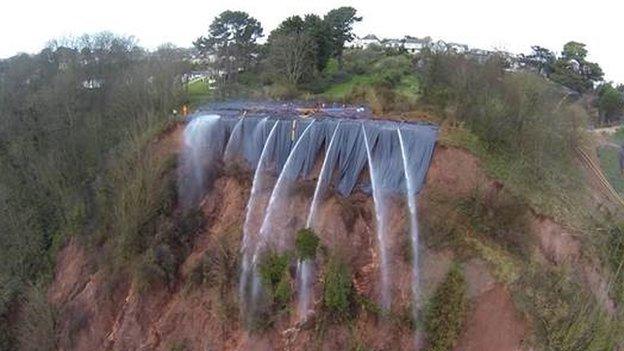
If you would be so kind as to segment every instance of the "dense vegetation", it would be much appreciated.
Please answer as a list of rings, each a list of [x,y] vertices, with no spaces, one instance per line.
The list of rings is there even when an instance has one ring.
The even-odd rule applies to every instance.
[[[143,209],[105,201],[104,197],[126,197],[116,191],[144,191],[140,184],[129,184],[140,179],[152,186],[164,185],[154,179],[140,178],[128,168],[118,169],[125,162],[132,162],[134,172],[150,172],[152,176],[159,177],[152,161],[145,159],[139,147],[147,142],[147,135],[161,129],[167,120],[168,112],[182,101],[184,92],[181,77],[186,67],[166,48],[150,53],[138,47],[133,39],[105,33],[69,41],[55,42],[36,55],[20,55],[0,62],[0,225],[2,232],[0,243],[0,349],[9,349],[14,340],[6,319],[16,306],[15,301],[29,286],[49,277],[53,266],[53,252],[70,236],[96,232],[103,224],[99,221],[105,214],[113,216],[122,234],[120,240],[137,241],[130,232],[147,221],[146,216],[129,218],[133,213],[123,211]],[[164,187],[151,196],[161,206],[167,206],[161,195],[169,187]],[[124,190],[112,187],[107,195],[105,184],[110,182],[124,183]],[[136,159],[144,160],[144,168],[134,168]],[[121,223],[126,219],[142,223]]]

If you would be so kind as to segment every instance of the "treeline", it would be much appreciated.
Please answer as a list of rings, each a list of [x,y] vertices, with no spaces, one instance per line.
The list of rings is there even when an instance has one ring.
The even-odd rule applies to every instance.
[[[108,203],[103,199],[113,196],[105,185],[112,182],[109,175],[135,139],[149,131],[158,129],[167,121],[169,112],[184,100],[184,87],[181,76],[188,68],[173,48],[165,46],[154,52],[148,52],[137,45],[133,38],[102,33],[92,36],[86,35],[76,39],[51,42],[44,50],[34,55],[24,54],[0,61],[0,338],[0,349],[7,350],[15,346],[16,325],[8,319],[16,320],[15,313],[24,292],[48,280],[53,270],[53,252],[70,235],[97,231],[102,213],[114,212],[115,208],[104,208]]]
[[[215,18],[209,28],[208,35],[199,37],[194,43],[199,52],[211,61],[210,67],[216,72],[218,92],[225,96],[238,93],[241,85],[235,85],[246,80],[240,75],[250,71],[260,76],[255,78],[265,85],[275,81],[287,84],[292,87],[318,79],[327,66],[330,59],[335,58],[342,69],[344,44],[354,38],[352,31],[354,23],[361,21],[353,7],[342,7],[330,11],[322,17],[312,14],[288,17],[274,30],[269,35],[266,45],[260,45],[256,42],[263,34],[263,29],[259,21],[242,11],[225,11]]]
[[[587,60],[588,51],[583,43],[572,41],[565,44],[561,53],[557,56],[554,52],[539,46],[532,46],[532,53],[520,55],[519,59],[520,63],[533,69],[551,80],[568,88],[573,92],[579,94],[589,94],[595,96],[590,103],[599,110],[597,124],[611,124],[620,121],[624,114],[624,85],[615,85],[611,82],[603,81],[604,74],[599,64]]]
[[[278,98],[292,98],[312,94],[322,95],[334,85],[345,82],[355,76],[373,72],[376,61],[369,58],[394,57],[403,62],[399,69],[394,65],[390,69],[395,72],[381,72],[377,69],[375,75],[386,75],[389,79],[383,81],[376,79],[368,87],[339,98],[348,102],[366,102],[384,107],[376,109],[381,112],[395,108],[412,107],[417,90],[401,94],[393,94],[402,78],[396,71],[409,71],[415,77],[430,53],[450,55],[458,54],[450,50],[442,52],[433,47],[426,47],[419,53],[410,56],[403,47],[386,48],[371,46],[365,49],[347,50],[344,44],[354,39],[353,25],[362,20],[353,7],[341,7],[330,11],[321,17],[315,14],[288,17],[269,33],[265,44],[259,44],[258,40],[265,35],[261,22],[243,11],[224,11],[210,25],[207,35],[199,37],[193,44],[201,56],[211,63],[206,66],[211,69],[216,80],[216,97],[220,98],[244,95]],[[532,53],[520,55],[512,60],[504,53],[476,58],[481,64],[494,57],[501,58],[505,69],[535,72],[566,88],[567,99],[572,100],[584,99],[587,107],[597,110],[593,124],[611,124],[620,120],[624,113],[624,85],[616,86],[604,80],[604,74],[599,64],[587,60],[588,51],[583,43],[572,41],[565,44],[560,55],[540,46],[532,46]],[[359,65],[358,73],[348,68]],[[469,53],[459,54],[467,58],[474,58]]]

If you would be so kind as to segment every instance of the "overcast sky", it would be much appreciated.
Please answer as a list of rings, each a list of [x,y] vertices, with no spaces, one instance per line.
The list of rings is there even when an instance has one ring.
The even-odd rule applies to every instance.
[[[587,44],[591,60],[598,62],[604,69],[608,81],[624,82],[624,65],[620,64],[624,55],[624,46],[621,39],[624,35],[624,6],[620,0],[539,0],[505,1],[475,0],[413,0],[409,1],[381,0],[376,1],[304,0],[226,0],[177,1],[111,0],[4,0],[0,14],[0,57],[5,58],[20,52],[34,53],[42,49],[46,42],[53,38],[105,30],[137,37],[141,45],[151,49],[166,41],[188,48],[196,37],[206,32],[209,24],[216,15],[227,9],[243,10],[260,20],[267,34],[285,17],[295,14],[316,13],[321,15],[333,8],[346,5],[355,7],[364,20],[355,27],[355,32],[361,36],[372,33],[381,37],[426,36],[485,49],[502,49],[516,53],[529,51],[531,45],[539,44],[559,53],[564,43],[571,40],[581,41]]]

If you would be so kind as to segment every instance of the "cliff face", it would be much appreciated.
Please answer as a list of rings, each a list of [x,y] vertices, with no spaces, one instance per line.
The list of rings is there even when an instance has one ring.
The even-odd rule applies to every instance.
[[[54,281],[48,291],[48,299],[60,312],[60,350],[308,350],[312,349],[333,350],[360,349],[383,350],[414,349],[415,343],[424,346],[426,338],[417,320],[416,333],[409,323],[411,307],[411,264],[406,254],[406,224],[409,220],[401,199],[393,199],[389,232],[389,245],[393,301],[392,310],[387,316],[379,313],[361,301],[377,301],[380,293],[377,281],[379,262],[375,239],[375,217],[371,198],[359,192],[346,198],[333,194],[319,208],[319,236],[323,247],[335,248],[349,268],[359,307],[350,322],[328,322],[322,314],[323,278],[327,262],[322,256],[316,260],[313,282],[313,313],[306,323],[300,323],[294,314],[296,300],[274,318],[273,325],[261,331],[248,331],[240,315],[236,272],[241,241],[241,229],[251,185],[250,179],[230,170],[219,175],[210,191],[200,203],[205,224],[193,239],[191,253],[183,259],[173,284],[141,290],[126,275],[112,281],[98,263],[96,255],[91,254],[76,240],[71,241],[59,252]],[[515,257],[498,258],[497,245],[483,244],[475,229],[454,233],[454,240],[440,239],[440,222],[462,221],[461,214],[448,204],[454,199],[477,197],[479,201],[496,203],[505,190],[503,185],[488,178],[481,169],[476,158],[463,150],[447,147],[437,147],[424,189],[419,198],[422,231],[421,278],[424,306],[434,294],[456,261],[466,280],[467,311],[455,350],[527,350],[532,331],[530,318],[518,309],[512,293],[519,274],[515,266],[524,264]],[[530,213],[528,235],[532,238],[529,252],[546,266],[579,260],[580,244],[572,235],[550,219]],[[312,186],[303,182],[289,205],[299,216],[306,216]],[[603,281],[598,270],[587,269],[586,279],[599,287]],[[175,146],[182,130],[176,129],[160,141]],[[216,270],[226,278],[206,283],[205,271]],[[595,294],[603,294],[605,307],[611,303],[598,287]]]

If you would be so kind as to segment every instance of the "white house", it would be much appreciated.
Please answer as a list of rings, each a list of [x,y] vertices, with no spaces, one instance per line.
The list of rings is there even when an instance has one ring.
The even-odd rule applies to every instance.
[[[448,43],[447,45],[447,49],[450,51],[460,54],[463,54],[469,51],[469,47],[468,46],[464,44],[454,43]]]
[[[421,39],[418,38],[407,36],[403,39],[403,46],[407,52],[414,54],[419,53],[423,48],[428,46],[432,39],[428,37]]]
[[[377,36],[370,34],[362,38],[357,37],[352,41],[348,43],[347,42],[347,46],[351,48],[364,49],[368,48],[371,45],[380,45],[381,43]]]

